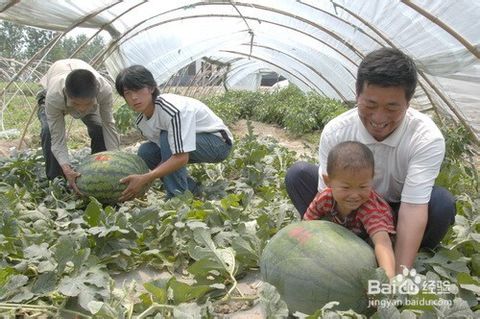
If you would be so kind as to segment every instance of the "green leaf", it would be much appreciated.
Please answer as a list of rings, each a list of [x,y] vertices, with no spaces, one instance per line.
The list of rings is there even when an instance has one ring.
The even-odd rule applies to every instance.
[[[204,258],[196,261],[187,268],[187,271],[193,275],[198,282],[205,283],[219,282],[223,282],[224,278],[216,278],[220,275],[225,276],[227,273],[225,269],[221,264],[216,261],[209,258]],[[219,273],[217,276],[212,276],[212,271],[215,270]]]
[[[0,289],[8,282],[11,276],[17,273],[15,269],[11,267],[3,267],[5,268],[0,268]]]
[[[210,303],[206,303],[202,305],[193,302],[191,303],[183,303],[176,306],[173,310],[173,318],[180,319],[195,319],[210,318],[213,313],[212,307]]]
[[[29,288],[24,287],[28,282],[28,277],[24,275],[12,275],[8,278],[8,282],[0,289],[0,300],[8,300],[12,301],[12,299],[19,301],[30,299],[34,295],[27,289]]]
[[[150,282],[148,283],[144,283],[143,285],[146,290],[153,296],[153,300],[158,303],[161,304],[167,304],[168,299],[167,296],[167,290],[164,288],[159,287]]]
[[[190,251],[191,257],[195,259],[207,258],[221,265],[226,271],[232,275],[235,269],[235,251],[231,248],[224,248],[220,249],[216,248],[214,243],[211,238],[210,233],[206,229],[202,228],[197,228],[193,230],[194,239],[197,243],[201,245],[201,247],[197,247],[193,250]]]
[[[88,303],[94,299],[96,294],[104,296],[108,296],[107,290],[108,288],[108,280],[106,279],[106,275],[100,268],[100,266],[96,266],[84,270],[76,276],[66,276],[61,279],[57,290],[64,295],[73,297],[78,296],[80,305],[85,309],[88,309]]]
[[[47,272],[43,273],[37,277],[32,287],[32,291],[34,294],[41,295],[45,295],[56,290],[56,276],[55,272],[51,271],[53,272]]]
[[[52,254],[49,250],[48,247],[49,247],[48,243],[43,243],[39,245],[35,245],[35,244],[25,248],[24,251],[24,257],[28,259],[39,260],[44,258],[46,259],[50,258]]]
[[[469,290],[473,292],[478,295],[480,295],[480,281],[477,280],[468,274],[466,273],[459,273],[457,276],[457,282],[460,287],[464,289]]]
[[[102,219],[101,214],[102,216],[102,206],[97,200],[92,197],[90,197],[91,201],[90,202],[85,210],[84,219],[90,227],[99,226]]]
[[[262,308],[263,316],[267,318],[287,318],[289,314],[288,308],[286,303],[281,299],[280,295],[274,286],[268,283],[264,282],[262,289],[260,293],[260,303]]]
[[[173,296],[173,300],[175,304],[179,304],[193,300],[196,300],[202,297],[210,291],[214,290],[214,288],[208,285],[191,285],[176,280],[173,276],[169,282],[169,288],[172,289]]]
[[[391,303],[386,303],[386,305],[384,306],[378,307],[378,313],[382,319],[383,318],[400,319],[401,317],[400,311]]]
[[[467,302],[459,298],[455,298],[451,307],[444,305],[435,307],[436,314],[440,318],[474,318],[473,313],[469,306]]]
[[[78,296],[84,286],[84,278],[80,276],[76,277],[72,277],[66,276],[61,279],[61,280],[58,287],[58,291],[64,295],[73,297]]]
[[[96,318],[103,318],[101,319],[110,318],[114,319],[122,317],[110,306],[110,305],[104,302],[100,302],[95,300],[91,300],[93,301],[88,302],[87,307],[91,314],[94,314]]]
[[[4,235],[7,238],[16,238],[19,232],[19,228],[17,220],[17,218],[14,213],[8,210],[2,213],[0,217],[0,234]]]

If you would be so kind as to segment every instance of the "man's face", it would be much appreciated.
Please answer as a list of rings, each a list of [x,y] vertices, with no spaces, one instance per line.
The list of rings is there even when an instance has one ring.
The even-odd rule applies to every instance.
[[[409,106],[409,103],[406,98],[405,89],[399,86],[383,87],[365,82],[361,93],[357,98],[358,114],[363,124],[369,133],[378,141],[382,141],[388,137],[400,124],[404,117]]]
[[[95,98],[69,98],[69,104],[78,112],[82,114],[86,113],[92,109],[95,106],[96,100]]]

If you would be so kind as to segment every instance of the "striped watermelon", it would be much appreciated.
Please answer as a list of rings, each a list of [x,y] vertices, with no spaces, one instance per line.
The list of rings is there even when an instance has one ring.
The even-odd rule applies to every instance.
[[[291,313],[299,311],[310,315],[330,301],[337,301],[341,303],[336,309],[345,310],[352,309],[359,313],[366,310],[368,302],[367,295],[362,282],[362,273],[377,268],[376,259],[372,248],[355,234],[344,227],[327,221],[318,220],[293,223],[281,229],[278,233],[274,235],[264,249],[260,261],[260,267],[263,280],[275,286]]]
[[[119,183],[119,180],[131,174],[143,174],[148,172],[149,170],[142,158],[134,154],[118,151],[105,151],[88,156],[79,166],[76,170],[82,175],[77,178],[76,183],[80,191],[86,196],[93,196],[100,202],[104,204],[113,204],[117,203],[119,198],[127,185]],[[142,195],[148,190],[149,185],[142,190]]]

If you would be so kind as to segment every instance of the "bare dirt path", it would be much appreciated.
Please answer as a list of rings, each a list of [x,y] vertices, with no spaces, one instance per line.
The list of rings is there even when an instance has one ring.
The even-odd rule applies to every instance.
[[[316,145],[312,145],[303,139],[299,137],[293,137],[287,133],[284,129],[278,126],[254,121],[250,121],[252,124],[254,134],[261,136],[266,136],[271,137],[278,141],[280,145],[298,153],[296,154],[300,156],[304,155],[315,156],[316,152]],[[241,120],[232,125],[229,126],[233,134],[238,138],[245,136],[248,133],[247,120]]]

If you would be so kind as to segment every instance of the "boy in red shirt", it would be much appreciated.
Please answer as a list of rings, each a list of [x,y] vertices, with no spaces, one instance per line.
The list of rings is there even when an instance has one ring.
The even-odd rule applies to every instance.
[[[372,188],[374,173],[374,157],[370,149],[362,143],[351,141],[345,141],[333,147],[329,153],[327,161],[327,175],[323,176],[327,188],[317,194],[309,206],[304,216],[304,220],[324,219],[345,226],[363,239],[370,237],[374,245],[375,253],[379,266],[383,268],[389,278],[393,278],[395,274],[395,261],[390,234],[394,234],[395,230],[390,206]]]

